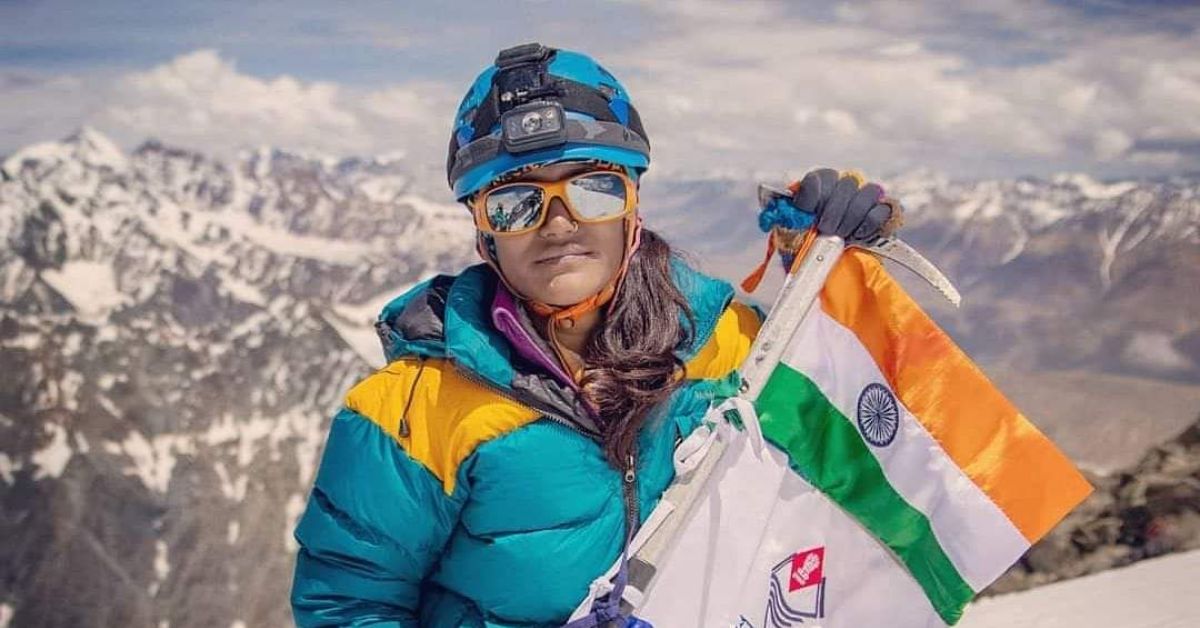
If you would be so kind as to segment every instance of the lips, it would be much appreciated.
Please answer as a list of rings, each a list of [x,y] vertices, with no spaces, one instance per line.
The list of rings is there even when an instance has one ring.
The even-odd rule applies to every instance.
[[[549,252],[536,260],[534,264],[543,264],[555,262],[569,256],[587,257],[592,255],[592,252],[582,247],[572,247]]]

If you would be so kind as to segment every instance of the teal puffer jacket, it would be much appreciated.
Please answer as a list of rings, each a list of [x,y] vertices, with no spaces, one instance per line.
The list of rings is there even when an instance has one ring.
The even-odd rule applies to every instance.
[[[390,364],[356,385],[333,420],[309,502],[294,534],[300,545],[292,592],[293,615],[300,626],[561,626],[589,586],[621,553],[630,511],[644,521],[673,477],[672,454],[675,443],[693,430],[715,397],[727,394],[759,325],[758,313],[734,301],[731,286],[676,263],[674,277],[694,312],[693,342],[678,353],[687,365],[687,381],[641,430],[633,484],[606,462],[595,428],[573,390],[518,356],[490,320],[496,277],[486,266],[473,266],[457,276],[439,276],[412,289],[385,308],[378,326]]]

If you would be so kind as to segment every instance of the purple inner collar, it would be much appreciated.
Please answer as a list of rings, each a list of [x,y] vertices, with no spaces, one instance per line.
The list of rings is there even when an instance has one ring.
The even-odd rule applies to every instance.
[[[502,333],[519,355],[543,368],[563,384],[578,391],[578,385],[562,366],[557,358],[544,350],[521,323],[520,306],[512,294],[503,283],[498,282],[491,309],[492,321],[496,329]]]

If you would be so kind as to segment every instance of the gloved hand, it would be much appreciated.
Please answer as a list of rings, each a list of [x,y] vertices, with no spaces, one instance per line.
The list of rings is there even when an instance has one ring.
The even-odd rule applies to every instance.
[[[902,209],[899,202],[885,196],[882,187],[874,183],[866,183],[859,174],[842,173],[826,167],[808,172],[800,181],[791,202],[799,210],[815,214],[817,230],[823,234],[841,236],[847,243],[868,242],[880,236],[890,236],[901,223]]]

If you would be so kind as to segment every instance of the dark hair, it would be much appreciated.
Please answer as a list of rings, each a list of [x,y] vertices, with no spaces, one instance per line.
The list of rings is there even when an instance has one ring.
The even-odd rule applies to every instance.
[[[640,428],[657,405],[665,400],[682,384],[684,364],[675,354],[676,349],[690,342],[695,323],[690,306],[672,279],[671,264],[674,253],[670,245],[653,231],[643,228],[640,245],[630,260],[625,278],[600,327],[588,341],[582,384],[583,395],[599,412],[603,428],[605,454],[611,463],[623,469],[633,451]],[[689,324],[681,323],[681,311]]]

